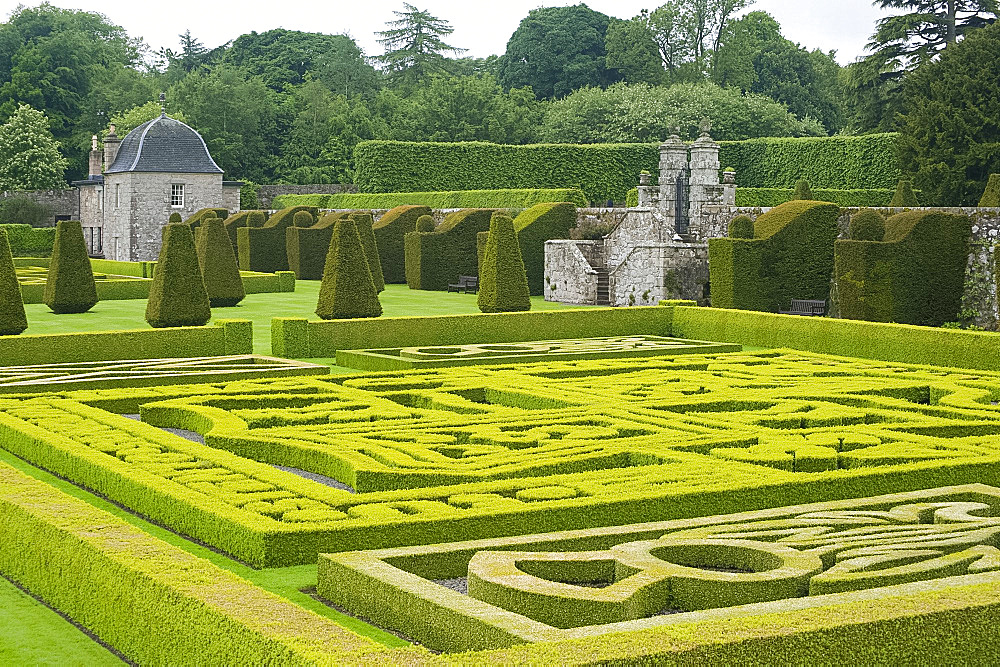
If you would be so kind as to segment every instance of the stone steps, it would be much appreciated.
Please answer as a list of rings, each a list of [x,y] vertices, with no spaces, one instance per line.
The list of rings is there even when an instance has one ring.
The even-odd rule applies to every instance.
[[[610,305],[609,273],[606,267],[595,267],[597,274],[597,288],[596,305],[602,305],[606,306]]]

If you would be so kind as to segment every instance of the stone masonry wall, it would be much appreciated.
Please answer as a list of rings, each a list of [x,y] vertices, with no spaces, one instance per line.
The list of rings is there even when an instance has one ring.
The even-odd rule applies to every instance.
[[[25,197],[49,208],[51,212],[51,217],[47,223],[54,226],[56,219],[79,219],[80,215],[78,193],[76,189],[67,189],[65,190],[16,191],[6,191],[0,192],[0,198],[17,197]]]
[[[708,280],[707,245],[700,243],[646,243],[634,246],[628,255],[609,275],[611,303],[616,306],[653,305],[664,299],[696,299],[700,305],[708,305],[706,290]]]
[[[261,185],[258,193],[261,209],[270,209],[271,202],[275,197],[285,194],[332,194],[357,193],[357,187],[352,184],[324,184],[296,185],[281,184],[277,185]]]
[[[595,304],[597,296],[597,272],[590,264],[581,249],[601,243],[597,241],[551,240],[545,243],[545,279],[544,296],[545,300],[579,304]]]

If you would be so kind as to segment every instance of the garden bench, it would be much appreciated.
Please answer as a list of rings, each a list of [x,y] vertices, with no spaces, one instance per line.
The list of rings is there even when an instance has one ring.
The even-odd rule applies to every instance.
[[[825,316],[826,312],[826,304],[825,300],[815,300],[793,299],[792,298],[789,311],[780,311],[780,314],[784,314],[808,316]]]
[[[455,292],[474,293],[478,293],[478,276],[462,276],[460,275],[458,279],[458,283],[448,285],[448,292]]]

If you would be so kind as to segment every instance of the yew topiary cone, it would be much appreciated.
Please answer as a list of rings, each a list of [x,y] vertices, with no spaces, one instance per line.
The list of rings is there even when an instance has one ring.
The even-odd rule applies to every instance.
[[[316,313],[321,319],[339,319],[377,317],[383,314],[356,223],[350,219],[340,219],[335,224],[325,264]]]
[[[58,221],[44,293],[44,302],[54,313],[82,313],[91,309],[98,301],[98,297],[90,260],[80,221]]]
[[[200,326],[206,324],[211,316],[210,306],[198,260],[191,227],[185,223],[175,223],[166,225],[163,231],[163,239],[151,287],[145,315],[147,322],[155,328],[186,326]]]
[[[478,305],[482,312],[487,313],[525,311],[530,310],[530,299],[528,283],[520,248],[511,217],[505,213],[497,212],[492,215],[479,278]]]
[[[809,183],[805,179],[801,179],[796,183],[793,194],[792,200],[814,200]]]
[[[223,220],[219,218],[210,218],[203,221],[200,227],[196,247],[199,264],[211,308],[235,306],[245,298],[245,291],[237,263],[236,256]]]
[[[912,187],[912,181],[901,178],[898,182],[896,191],[888,206],[893,207],[903,207],[910,208],[920,206]]]
[[[0,228],[0,335],[14,335],[22,333],[27,327],[27,321],[21,293],[6,232]]]
[[[357,226],[360,238],[371,273],[373,282],[378,293],[384,292],[385,286],[377,244],[373,229],[374,220],[370,213],[359,213],[350,216]]]

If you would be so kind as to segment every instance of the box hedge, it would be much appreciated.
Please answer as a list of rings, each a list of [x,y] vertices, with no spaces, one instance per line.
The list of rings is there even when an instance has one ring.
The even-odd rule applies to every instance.
[[[894,196],[894,190],[885,188],[877,189],[855,189],[851,190],[822,188],[811,188],[813,195],[817,200],[835,203],[842,207],[889,207]],[[739,207],[756,208],[766,208],[773,207],[794,199],[794,190],[789,188],[762,188],[738,187],[735,194],[735,205]]]
[[[435,290],[445,290],[449,284],[456,282],[460,275],[478,275],[477,233],[488,230],[493,211],[489,209],[464,209],[449,214],[433,232],[411,232],[405,235],[405,260],[406,282],[411,289]]]
[[[2,224],[0,228],[5,231],[10,250],[13,257],[47,257],[51,255],[56,229],[55,227],[36,228],[25,224]]]
[[[0,335],[14,335],[19,334],[27,328],[27,321],[21,293],[5,230],[0,229]]]
[[[385,213],[373,226],[375,236],[383,273],[384,282],[388,284],[406,283],[405,260],[405,235],[416,230],[417,220],[422,216],[427,216],[431,215],[431,209],[426,206],[405,205],[396,207]]]
[[[916,194],[912,187],[912,181],[905,179],[900,179],[895,192],[889,203],[889,207],[900,208],[911,208],[919,206],[919,202]]]
[[[269,273],[288,270],[285,230],[293,225],[296,213],[307,212],[315,223],[318,213],[318,208],[309,206],[296,206],[283,209],[274,213],[261,227],[240,227],[237,231],[238,260],[241,270]]]
[[[237,264],[236,258],[222,219],[216,218],[207,218],[202,221],[196,247],[199,264],[211,308],[235,306],[243,300],[246,294]]]
[[[183,222],[189,225],[193,228],[199,227],[205,219],[216,217],[224,220],[229,217],[229,209],[214,207],[200,209]]]
[[[488,188],[580,188],[590,202],[625,201],[627,192],[636,185],[642,170],[658,175],[659,152],[657,144],[572,144],[504,145],[476,142],[420,142],[364,141],[355,148],[356,183],[363,192],[449,191]],[[893,188],[901,175],[895,159],[896,134],[888,133],[855,137],[769,138],[721,142],[720,162],[736,170],[737,185],[748,187],[791,187],[802,177],[819,186],[843,189]]]
[[[990,174],[986,187],[982,196],[978,203],[978,207],[1000,207],[1000,174]]]
[[[336,212],[323,215],[317,223],[309,227],[290,226],[285,230],[286,252],[289,268],[300,280],[321,280],[323,273],[323,269],[333,232],[333,227],[336,222],[349,216],[350,212]]]
[[[577,208],[572,202],[557,202],[536,205],[518,214],[513,223],[527,276],[529,288],[532,295],[542,295],[544,290],[544,247],[547,240],[569,238],[569,232],[577,223]]]
[[[299,205],[313,205],[323,209],[355,209],[384,210],[403,205],[422,205],[437,209],[476,208],[501,208],[524,209],[540,203],[568,201],[585,208],[588,203],[583,191],[577,188],[561,188],[556,189],[455,190],[451,191],[329,194],[296,195],[292,194],[276,196],[272,203],[276,207]]]
[[[385,285],[378,248],[373,229],[374,222],[371,214],[367,212],[349,214],[350,219],[356,224],[376,291],[380,293],[385,290]]]
[[[326,259],[316,312],[321,319],[369,318],[378,317],[383,313],[356,222],[349,218],[342,218],[334,223],[332,237]]]
[[[754,224],[754,239],[717,238],[709,240],[709,261],[712,302],[714,307],[776,312],[788,308],[792,299],[826,300],[829,295],[831,277],[833,270],[833,245],[837,235],[838,206],[832,203],[798,200],[783,204],[758,217]]]
[[[171,223],[163,229],[163,240],[154,277],[150,289],[145,316],[148,323],[155,328],[205,325],[211,317],[210,305],[200,268],[191,227],[185,223]]]
[[[836,241],[836,275],[841,316],[850,319],[937,326],[955,319],[960,308],[968,259],[971,224],[968,217],[936,211],[916,210],[896,214],[885,221],[885,232],[882,241],[842,240]]]
[[[55,313],[82,313],[91,309],[98,301],[97,290],[86,243],[80,221],[58,221],[52,257],[49,263],[44,295],[45,304]]]
[[[479,309],[486,313],[528,311],[531,307],[528,283],[513,220],[506,213],[496,212],[492,215],[479,269],[479,284],[477,302]]]
[[[224,220],[225,228],[229,236],[235,252],[238,252],[237,239],[237,230],[242,227],[262,227],[266,221],[266,211],[247,210],[238,212],[230,216]]]

